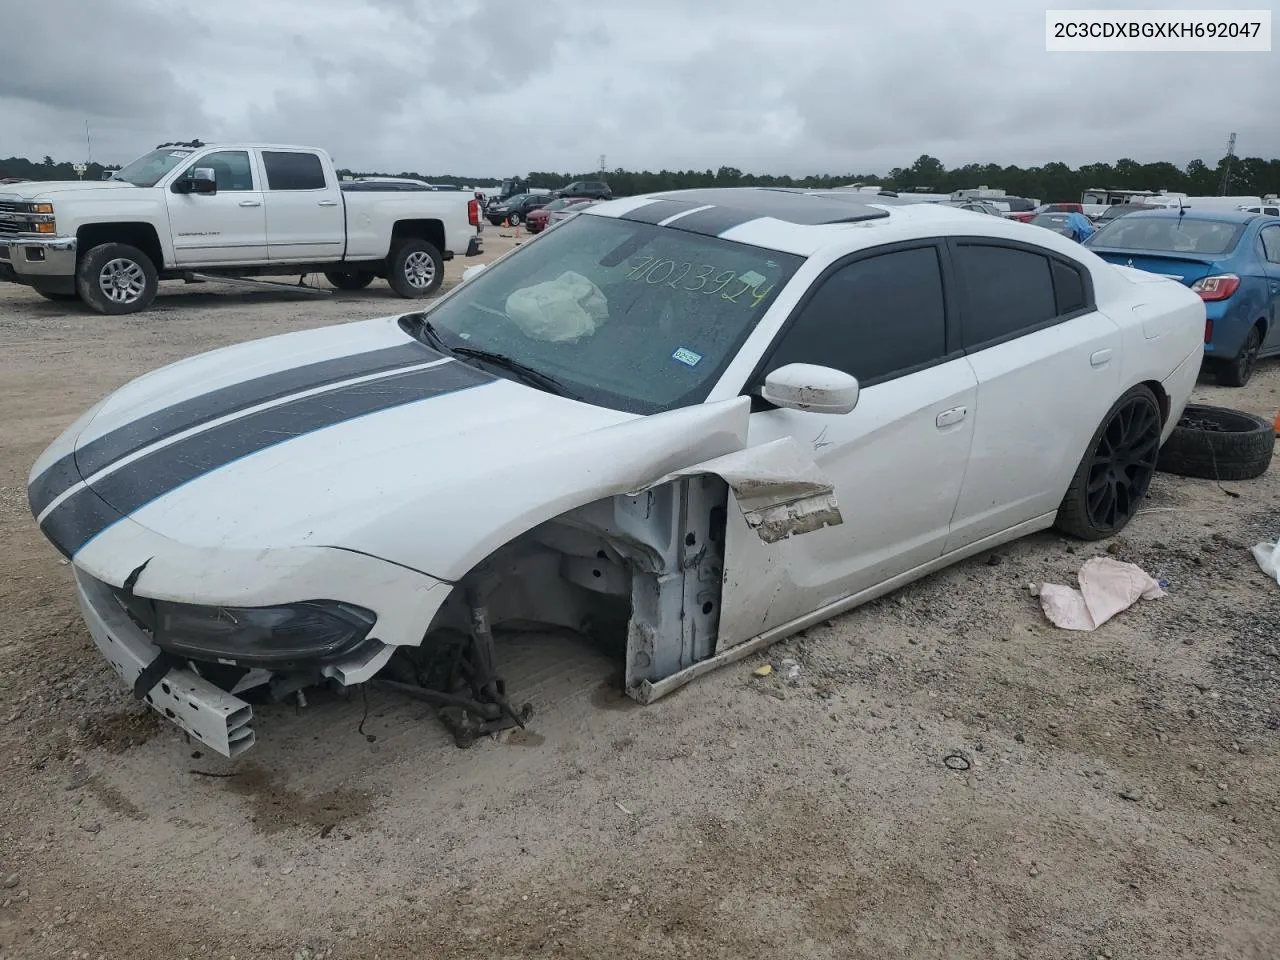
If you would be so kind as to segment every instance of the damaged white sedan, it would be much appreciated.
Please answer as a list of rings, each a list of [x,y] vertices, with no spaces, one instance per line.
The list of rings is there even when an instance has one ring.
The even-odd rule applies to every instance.
[[[422,312],[272,337],[187,359],[129,383],[83,415],[41,457],[30,474],[29,503],[45,535],[70,561],[92,638],[134,693],[211,748],[234,758],[253,745],[251,702],[282,698],[317,683],[359,684],[374,678],[433,703],[462,740],[528,719],[509,701],[498,674],[492,631],[535,624],[578,631],[624,650],[626,691],[646,703],[707,671],[966,556],[1051,525],[1084,539],[1113,535],[1134,515],[1200,368],[1205,314],[1200,298],[1176,282],[1113,265],[1050,231],[952,209],[837,193],[747,189],[679,192],[602,203],[504,257]]]

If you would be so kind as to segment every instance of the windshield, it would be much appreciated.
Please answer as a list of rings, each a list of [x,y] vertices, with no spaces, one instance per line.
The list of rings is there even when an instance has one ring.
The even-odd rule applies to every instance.
[[[636,413],[655,413],[702,401],[765,311],[803,261],[801,257],[658,226],[592,215],[575,217],[473,277],[425,315],[446,347],[466,347],[498,353],[561,381],[570,393],[592,403]],[[404,328],[425,339],[425,333],[406,319]]]
[[[1116,219],[1100,229],[1091,240],[1090,246],[1154,252],[1181,252],[1220,256],[1234,248],[1243,229],[1243,224],[1181,217],[1124,216]]]
[[[153,151],[132,162],[120,170],[115,172],[112,179],[127,181],[136,186],[145,187],[153,186],[168,173],[185,160],[194,151],[187,149],[166,148]]]
[[[542,209],[549,212],[562,209],[569,205],[568,200],[560,198],[561,199],[556,199],[545,205]]]

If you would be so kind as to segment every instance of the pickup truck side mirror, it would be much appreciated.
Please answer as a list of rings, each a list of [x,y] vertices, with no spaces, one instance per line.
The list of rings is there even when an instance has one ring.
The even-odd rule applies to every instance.
[[[783,366],[767,374],[761,394],[762,398],[777,407],[824,414],[843,414],[851,412],[856,406],[859,398],[859,385],[856,378],[840,370],[814,364],[792,363]]]
[[[215,172],[212,168],[193,168],[188,175],[174,182],[172,190],[177,193],[212,195],[217,193],[216,177]]]

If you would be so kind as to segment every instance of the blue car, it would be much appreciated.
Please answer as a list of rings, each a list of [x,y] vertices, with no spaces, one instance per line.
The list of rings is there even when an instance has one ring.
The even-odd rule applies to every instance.
[[[1251,212],[1196,211],[1191,209],[1138,210],[1102,226],[1084,245],[1109,262],[1174,277],[1197,292],[1205,302],[1207,317],[1205,336],[1205,359],[1222,385],[1240,387],[1248,382],[1260,358],[1280,354],[1280,218]]]

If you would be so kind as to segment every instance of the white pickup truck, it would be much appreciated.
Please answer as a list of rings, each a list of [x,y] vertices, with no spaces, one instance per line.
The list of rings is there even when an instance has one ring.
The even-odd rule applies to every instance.
[[[481,212],[477,200],[463,192],[343,190],[328,153],[316,148],[254,144],[209,145],[193,142],[164,144],[101,181],[33,182],[0,186],[0,279],[26,284],[50,300],[81,300],[100,314],[129,314],[145,309],[156,295],[159,281],[306,275],[320,271],[339,289],[357,290],[381,276],[403,298],[425,297],[440,289],[444,260],[481,253]]]

